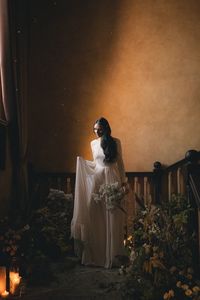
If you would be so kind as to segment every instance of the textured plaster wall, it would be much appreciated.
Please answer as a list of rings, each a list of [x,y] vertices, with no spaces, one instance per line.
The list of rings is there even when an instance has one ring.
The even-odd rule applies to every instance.
[[[93,136],[92,130],[93,122],[100,116],[105,116],[110,122],[113,129],[112,133],[121,139],[126,170],[131,171],[151,170],[154,161],[158,160],[167,165],[183,158],[186,151],[192,148],[200,151],[200,137],[199,130],[200,106],[200,0],[106,0],[96,1],[90,0],[84,1],[80,0],[72,1],[66,0],[48,1],[30,0],[30,92],[29,103],[30,151],[29,156],[36,168],[41,170],[62,171],[75,171],[76,156],[80,155],[91,160],[91,155],[89,143]]]

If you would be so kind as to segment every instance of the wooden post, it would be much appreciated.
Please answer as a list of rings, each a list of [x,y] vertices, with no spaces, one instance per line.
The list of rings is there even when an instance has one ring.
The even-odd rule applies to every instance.
[[[168,200],[170,201],[171,200],[172,190],[172,173],[171,170],[168,174]]]
[[[161,203],[161,198],[162,180],[162,176],[163,172],[161,163],[159,161],[155,161],[157,162],[154,162],[153,177],[154,193],[154,195],[155,203],[157,204]]]
[[[190,227],[191,233],[196,232],[197,236],[197,244],[194,244],[193,249],[193,264],[195,269],[197,273],[200,273],[200,189],[199,185],[200,177],[200,165],[197,163],[200,159],[199,151],[198,153],[196,150],[189,150],[188,152],[187,150],[185,157],[188,162],[187,164],[186,181],[187,191],[187,195],[188,201],[193,208],[195,210],[191,213],[190,220]]]

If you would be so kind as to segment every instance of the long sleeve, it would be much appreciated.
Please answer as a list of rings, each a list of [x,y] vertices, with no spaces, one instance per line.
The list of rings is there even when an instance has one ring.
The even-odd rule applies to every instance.
[[[117,163],[121,179],[122,183],[126,183],[127,182],[127,178],[125,172],[124,164],[122,156],[122,150],[121,143],[119,139],[116,139],[117,145],[118,156],[117,157]]]

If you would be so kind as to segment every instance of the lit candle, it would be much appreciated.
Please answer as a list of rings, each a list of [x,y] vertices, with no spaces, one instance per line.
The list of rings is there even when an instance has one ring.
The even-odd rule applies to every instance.
[[[4,267],[0,267],[0,296],[6,289],[6,268]]]
[[[5,290],[5,291],[1,293],[1,297],[3,298],[7,298],[9,294],[9,292]]]
[[[18,275],[20,274],[16,272],[12,272],[11,270],[10,275],[10,293],[13,294],[15,293],[16,289],[20,283],[21,279],[22,278]]]

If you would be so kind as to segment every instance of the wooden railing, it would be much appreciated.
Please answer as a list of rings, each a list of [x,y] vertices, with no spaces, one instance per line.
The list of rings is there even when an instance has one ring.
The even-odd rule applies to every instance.
[[[127,219],[132,220],[136,211],[146,204],[149,199],[155,203],[159,204],[163,201],[170,201],[172,193],[185,195],[194,209],[194,217],[191,225],[198,234],[198,253],[196,256],[200,257],[200,163],[199,165],[200,157],[200,152],[194,150],[190,150],[186,153],[185,158],[167,167],[165,167],[158,161],[154,163],[152,172],[128,172],[126,173],[132,192],[132,197],[129,201],[127,209],[128,209]],[[61,172],[36,172],[33,168],[29,168],[29,173],[30,197],[31,201],[30,206],[30,210],[41,206],[47,195],[50,188],[60,189],[67,193],[74,193],[75,181],[75,173]]]
[[[200,184],[200,178],[199,171],[200,167],[199,162],[200,153],[194,150],[190,150],[186,153],[185,158],[167,167],[163,167],[161,163],[157,161],[154,163],[152,172],[127,172],[126,174],[132,191],[133,198],[133,202],[135,202],[135,210],[139,207],[141,203],[144,204],[150,199],[155,203],[159,204],[163,201],[170,201],[171,195],[174,194],[178,194],[187,195],[190,199],[192,194],[194,195],[193,204],[199,207],[200,199],[200,192],[199,188]],[[32,199],[31,204],[35,207],[40,206],[47,195],[50,188],[60,189],[67,193],[74,193],[75,181],[75,173],[63,172],[39,172],[30,167],[29,170],[29,176],[30,196]],[[140,203],[137,202],[139,198]]]

